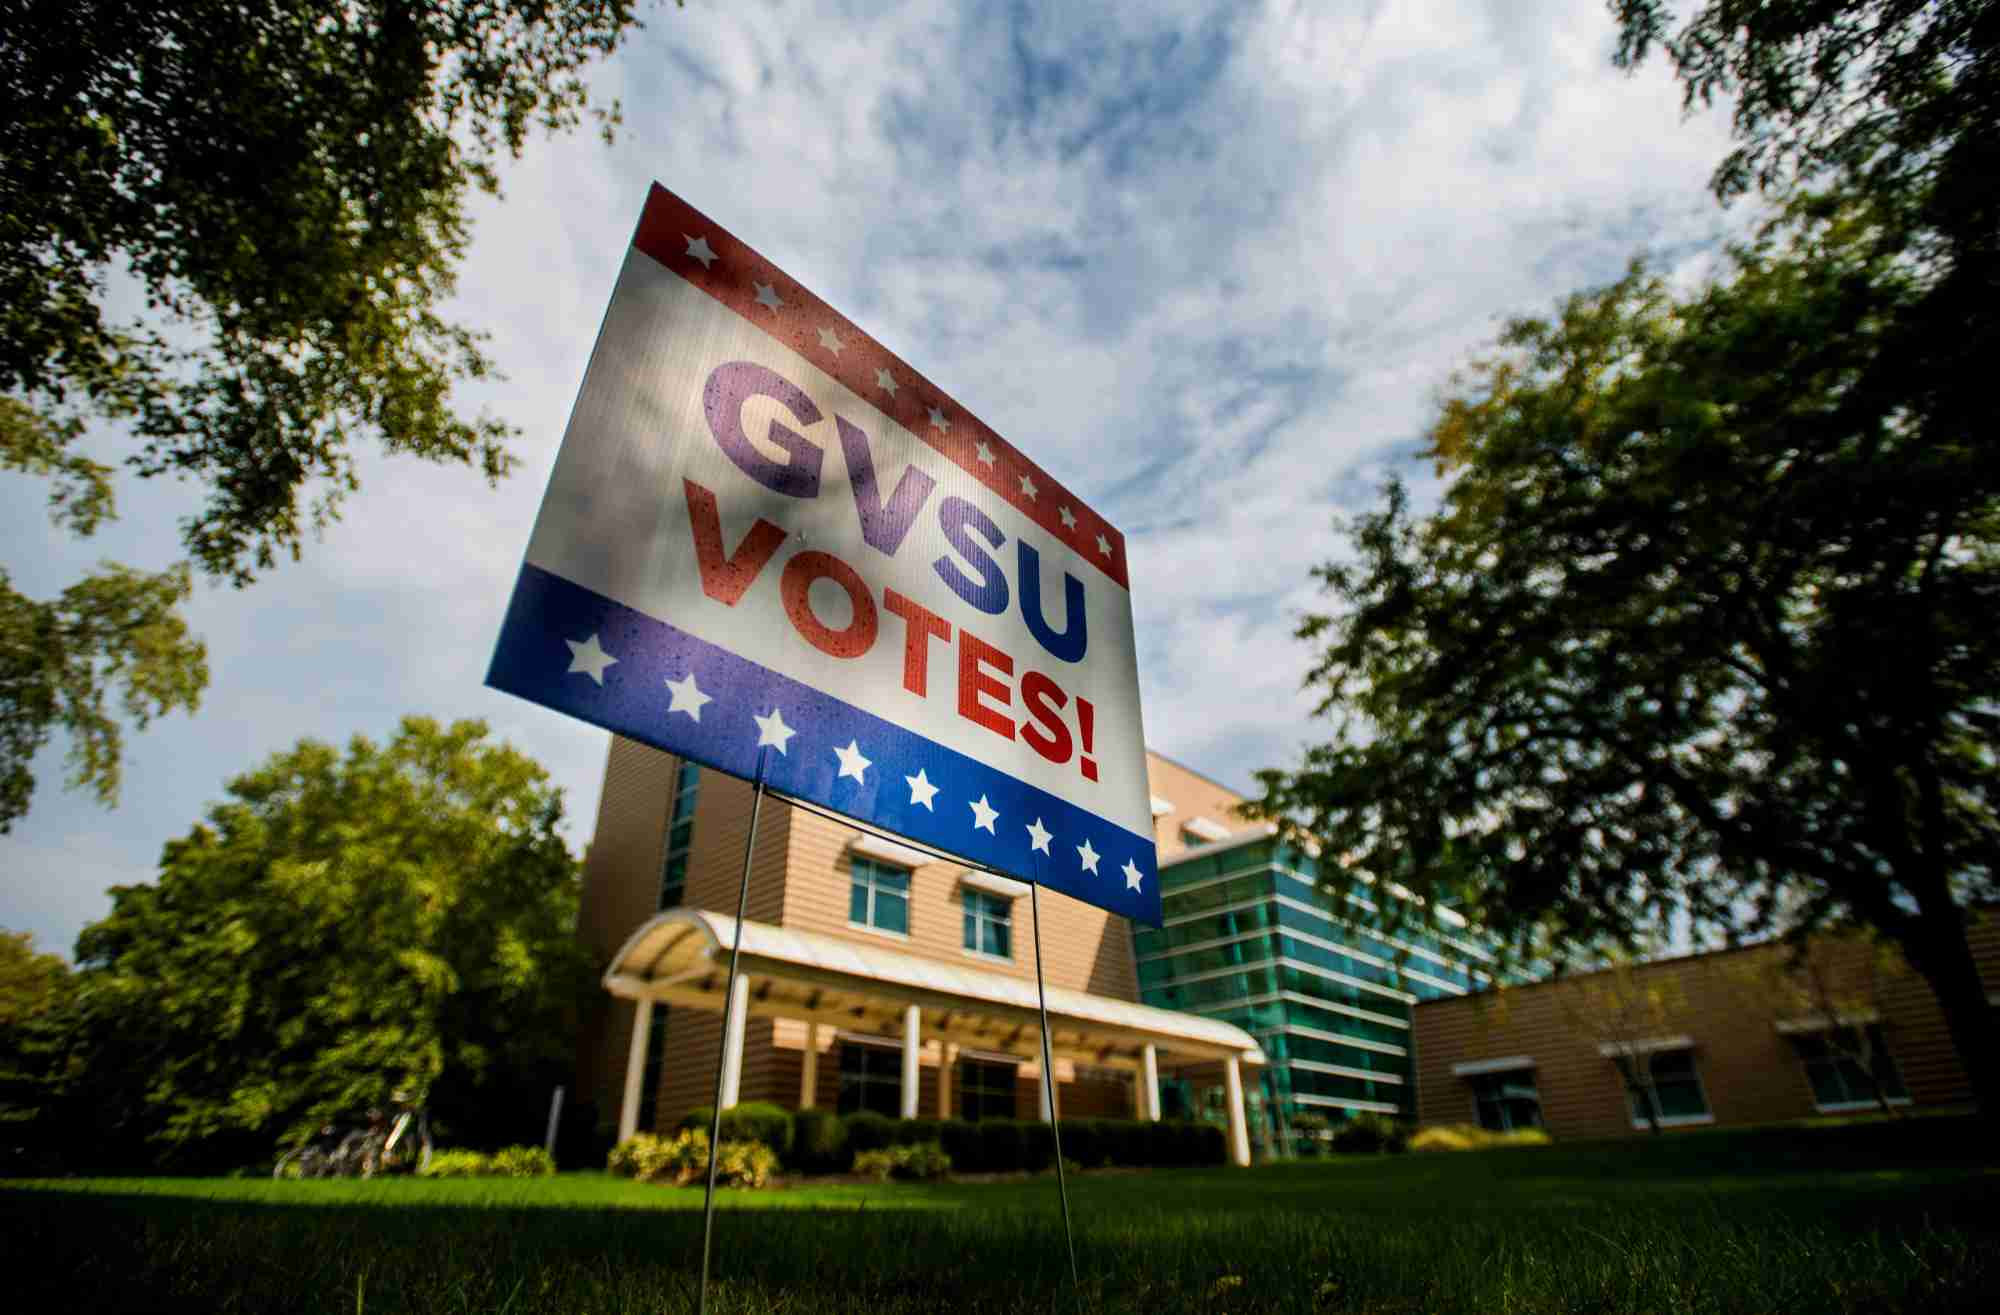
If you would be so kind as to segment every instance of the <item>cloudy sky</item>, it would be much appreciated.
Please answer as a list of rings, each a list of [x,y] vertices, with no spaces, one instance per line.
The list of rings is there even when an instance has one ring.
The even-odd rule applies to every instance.
[[[481,687],[491,645],[589,348],[649,180],[670,186],[868,330],[1103,512],[1128,535],[1149,743],[1238,788],[1256,767],[1288,762],[1312,730],[1297,683],[1307,655],[1290,637],[1314,563],[1340,550],[1333,522],[1411,462],[1443,384],[1509,315],[1546,310],[1564,293],[1613,279],[1637,252],[1672,270],[1699,270],[1740,215],[1719,213],[1703,186],[1727,139],[1719,114],[1686,119],[1664,69],[1618,73],[1604,0],[1329,0],[1316,4],[777,4],[694,0],[646,10],[647,27],[595,76],[597,94],[622,100],[626,125],[613,148],[586,134],[536,144],[505,175],[505,198],[481,206],[455,313],[486,332],[508,379],[463,396],[520,427],[521,470],[495,492],[467,473],[371,456],[345,518],[305,555],[242,592],[204,585],[190,612],[209,649],[213,683],[201,710],[129,737],[123,803],[111,812],[62,787],[64,742],[42,755],[34,811],[0,842],[0,923],[66,952],[82,924],[107,910],[106,886],[147,880],[164,842],[187,831],[229,777],[303,737],[385,736],[406,712],[478,717],[545,764],[568,792],[571,840],[581,849],[593,821],[607,734]],[[49,529],[40,484],[0,475],[0,561],[24,592],[52,594],[99,558],[164,566],[192,490],[124,484],[121,524],[80,545]]]

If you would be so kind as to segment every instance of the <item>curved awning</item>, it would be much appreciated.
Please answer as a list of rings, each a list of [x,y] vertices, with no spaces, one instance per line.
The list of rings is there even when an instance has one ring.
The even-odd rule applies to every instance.
[[[884,1035],[899,1035],[904,1008],[916,1004],[923,1014],[923,1037],[983,1050],[1017,1053],[1032,1058],[1040,1046],[1036,983],[969,964],[956,964],[830,936],[746,920],[743,925],[742,970],[752,977],[748,1003],[751,1015],[788,1018]],[[1260,1047],[1246,1031],[1225,1022],[1059,987],[1047,988],[1052,1047],[1060,1057],[1098,1065],[1133,1067],[1148,1044],[1177,1057],[1266,1063]],[[615,955],[602,980],[608,992],[626,998],[643,998],[719,1012],[723,1007],[734,918],[711,911],[681,908],[660,913],[637,930]]]

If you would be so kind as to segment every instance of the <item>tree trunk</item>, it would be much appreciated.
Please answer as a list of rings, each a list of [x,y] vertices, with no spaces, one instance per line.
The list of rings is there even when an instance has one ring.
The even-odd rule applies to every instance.
[[[1636,1099],[1643,1110],[1649,1126],[1650,1133],[1657,1136],[1662,1132],[1657,1105],[1651,1094],[1650,1084],[1640,1081],[1637,1061],[1631,1055],[1617,1055],[1613,1058],[1626,1084],[1629,1094]],[[1647,1062],[1650,1066],[1650,1057]]]
[[[1982,1116],[2000,1113],[2000,1054],[1996,1054],[1995,1006],[1990,1003],[1969,943],[1963,918],[1955,907],[1935,912],[1926,906],[1921,913],[1924,941],[1913,959],[1933,990],[1958,1056],[1968,1076],[1974,1100]]]

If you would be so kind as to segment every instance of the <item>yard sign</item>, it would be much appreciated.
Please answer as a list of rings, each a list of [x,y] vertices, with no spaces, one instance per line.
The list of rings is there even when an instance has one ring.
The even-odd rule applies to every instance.
[[[1003,872],[1157,926],[1160,907],[1124,540],[1103,518],[925,378],[721,227],[657,184],[651,190],[581,386],[501,632],[487,683],[618,733]]]

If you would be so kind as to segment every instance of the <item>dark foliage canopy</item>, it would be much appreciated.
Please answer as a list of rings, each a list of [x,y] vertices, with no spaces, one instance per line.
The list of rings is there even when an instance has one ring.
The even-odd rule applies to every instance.
[[[589,967],[574,936],[579,870],[558,832],[562,799],[539,766],[507,746],[488,742],[484,725],[408,718],[386,746],[356,736],[344,752],[308,740],[235,780],[201,826],[166,847],[157,882],[113,889],[113,912],[81,933],[74,1005],[60,1020],[61,1060],[51,1065],[49,1108],[66,1147],[172,1163],[249,1163],[327,1120],[355,1118],[397,1096],[429,1106],[448,1137],[532,1140],[553,1083],[565,1080]]]
[[[356,446],[371,439],[389,452],[472,467],[494,482],[512,467],[503,420],[459,414],[451,389],[493,371],[479,336],[442,313],[469,238],[469,199],[499,190],[496,167],[538,128],[562,132],[593,116],[609,131],[614,116],[591,108],[582,75],[633,26],[634,0],[362,0],[336,6],[297,0],[186,0],[141,6],[97,0],[0,0],[0,467],[49,479],[57,524],[86,535],[112,513],[110,466],[83,449],[108,431],[131,441],[122,459],[137,474],[189,480],[206,498],[181,529],[194,568],[240,585],[289,554],[356,489]],[[121,737],[107,709],[119,685],[131,720],[194,707],[207,677],[203,651],[178,618],[190,570],[93,575],[78,595],[38,602],[0,583],[0,830],[27,808],[32,753],[61,725],[77,741],[72,781],[114,798]]]

